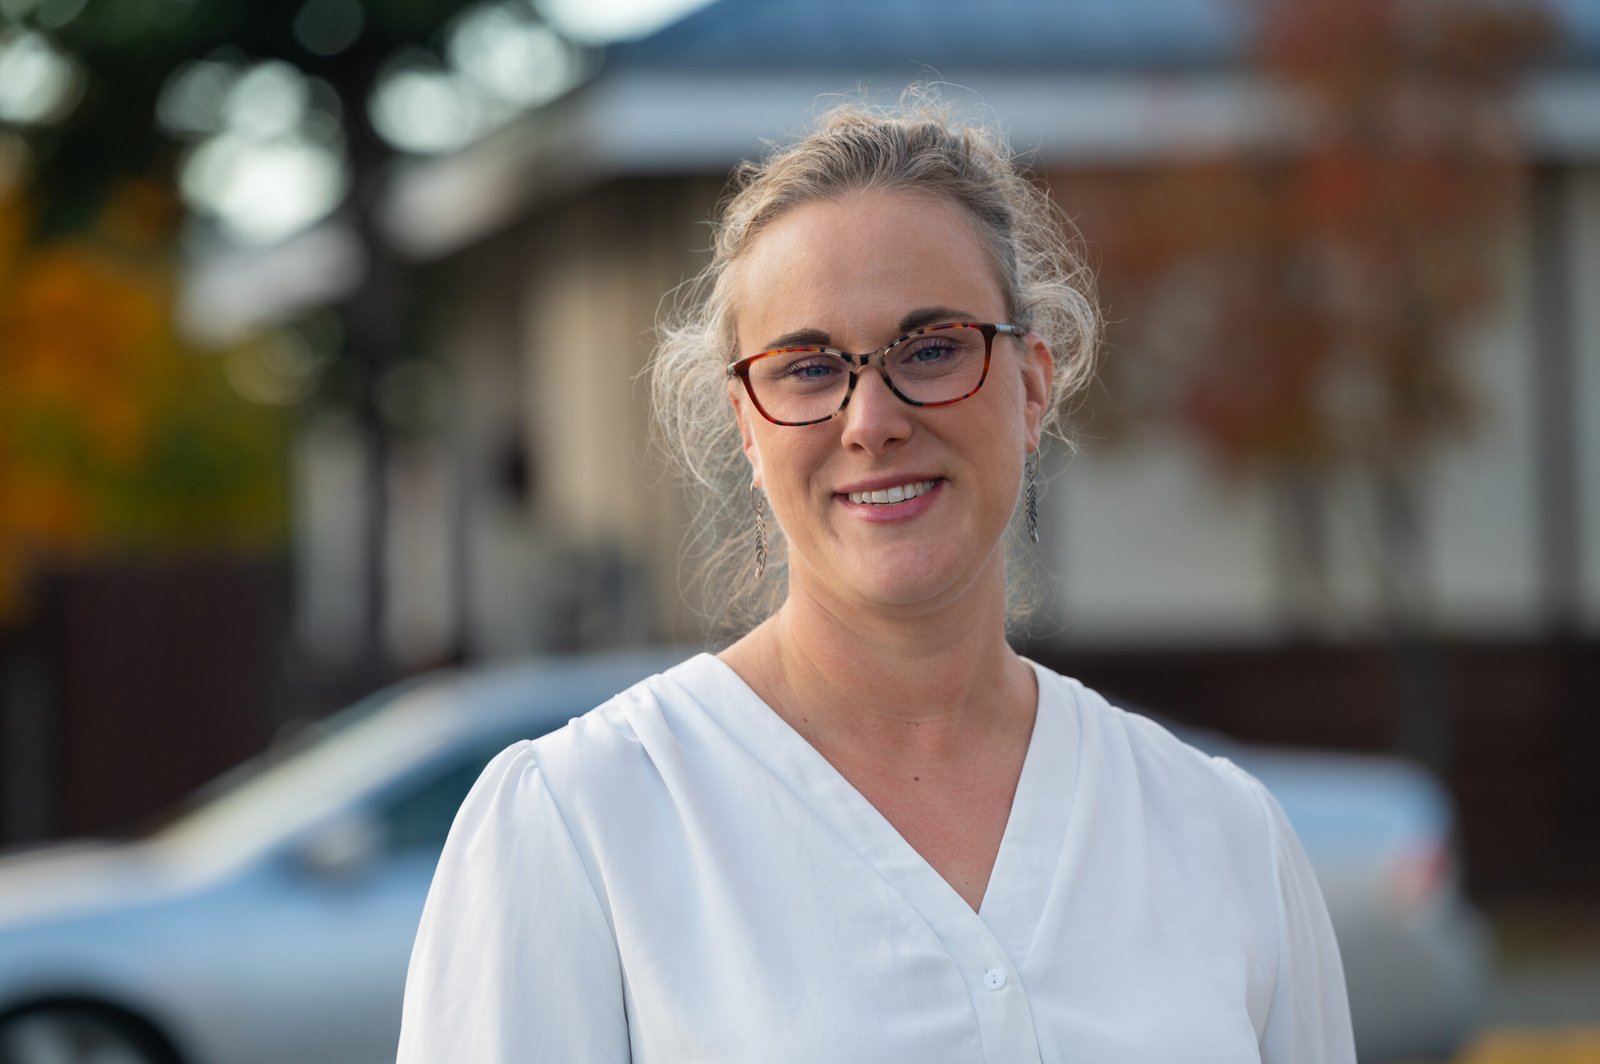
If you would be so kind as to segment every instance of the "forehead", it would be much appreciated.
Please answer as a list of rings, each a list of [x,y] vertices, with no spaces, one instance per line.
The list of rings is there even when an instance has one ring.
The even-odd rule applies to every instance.
[[[910,309],[937,305],[968,312],[986,320],[1000,320],[1005,312],[1003,295],[992,256],[964,209],[942,197],[906,192],[864,192],[798,205],[769,224],[731,268],[732,307],[740,350],[747,354],[776,337],[804,329],[826,332],[835,346],[872,347],[892,337],[884,335]]]

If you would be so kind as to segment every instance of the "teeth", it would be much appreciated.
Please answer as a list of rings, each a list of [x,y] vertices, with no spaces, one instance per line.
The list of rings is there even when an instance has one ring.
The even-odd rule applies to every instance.
[[[935,483],[934,479],[895,486],[885,490],[865,492],[853,492],[848,494],[849,500],[856,503],[885,504],[899,503],[930,491]]]

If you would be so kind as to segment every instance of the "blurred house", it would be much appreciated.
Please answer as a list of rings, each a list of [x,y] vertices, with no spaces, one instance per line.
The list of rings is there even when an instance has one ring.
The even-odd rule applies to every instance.
[[[1249,7],[1220,0],[863,4],[840,0],[720,0],[649,36],[611,49],[587,84],[484,140],[445,157],[413,161],[395,176],[386,210],[392,239],[426,274],[438,330],[421,340],[443,369],[441,429],[405,445],[394,459],[390,631],[395,650],[422,660],[451,645],[473,660],[563,647],[695,638],[701,628],[682,596],[679,561],[689,509],[652,455],[642,371],[662,298],[703,264],[708,220],[733,163],[800,129],[839,92],[888,92],[923,77],[973,92],[1073,211],[1072,188],[1165,169],[1221,144],[1262,145],[1281,132],[1277,101],[1250,65]],[[1084,452],[1070,461],[1059,451],[1042,510],[1046,567],[1056,574],[1051,627],[1036,634],[1038,651],[1178,715],[1269,737],[1380,747],[1404,740],[1400,709],[1419,684],[1431,690],[1454,737],[1439,766],[1450,771],[1489,871],[1547,863],[1581,821],[1591,854],[1600,802],[1580,729],[1593,741],[1600,640],[1600,308],[1589,294],[1600,290],[1600,9],[1584,0],[1549,4],[1560,34],[1514,99],[1531,178],[1498,255],[1495,299],[1453,352],[1479,408],[1473,431],[1428,457],[1416,497],[1418,548],[1402,567],[1426,589],[1404,640],[1432,647],[1424,658],[1397,656],[1385,582],[1397,578],[1370,492],[1352,477],[1322,482],[1327,577],[1317,601],[1287,583],[1281,500],[1263,478],[1224,478],[1179,434],[1161,426],[1115,433],[1097,413],[1079,426]],[[342,613],[358,573],[338,535],[359,478],[346,425],[331,422],[304,440],[300,622],[308,643],[331,647],[354,620]],[[1510,804],[1544,819],[1532,834],[1502,811]],[[1134,362],[1142,352],[1118,346],[1106,358]],[[1113,316],[1138,318],[1144,307],[1117,306]],[[1105,238],[1084,215],[1090,242]]]
[[[460,411],[453,469],[475,471],[459,489],[468,537],[542,539],[553,557],[619,551],[648,574],[648,601],[652,630],[683,630],[676,574],[683,510],[651,460],[639,374],[662,297],[701,264],[708,219],[730,165],[805,125],[835,94],[863,86],[882,93],[928,73],[975,93],[1058,190],[1078,175],[1151,169],[1222,140],[1260,137],[1272,100],[1242,72],[1245,6],[1217,3],[933,5],[910,13],[877,5],[722,0],[647,38],[614,49],[593,81],[514,128],[448,158],[418,163],[396,181],[390,206],[394,237],[417,259],[435,264],[451,298],[450,320],[431,341],[451,359]],[[1585,413],[1600,404],[1600,320],[1584,297],[1600,275],[1600,15],[1575,1],[1558,10],[1566,36],[1557,59],[1538,69],[1521,101],[1535,178],[1519,229],[1503,248],[1503,288],[1492,316],[1463,341],[1460,357],[1485,408],[1480,432],[1441,453],[1423,499],[1433,629],[1451,635],[1530,639],[1558,631],[1600,632],[1600,433]],[[1053,637],[1068,644],[1275,641],[1287,608],[1276,578],[1272,502],[1263,484],[1223,484],[1182,442],[1153,433],[1101,447],[1094,423],[1080,425],[1086,449],[1046,495],[1062,630]],[[1362,499],[1353,491],[1334,508],[1353,517],[1331,545],[1336,600],[1323,634],[1375,635],[1381,622],[1374,544],[1361,528]],[[475,539],[465,553],[472,651],[520,650],[541,641],[531,618],[519,634],[497,596],[520,598],[498,552]],[[500,524],[508,461],[520,466],[518,517]],[[1107,359],[1137,359],[1139,351],[1114,350]],[[1079,218],[1094,241],[1094,218]]]

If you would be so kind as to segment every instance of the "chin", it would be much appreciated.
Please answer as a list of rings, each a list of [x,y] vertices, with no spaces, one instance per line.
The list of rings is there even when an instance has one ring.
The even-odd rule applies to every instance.
[[[922,606],[935,607],[975,592],[992,576],[1004,588],[1003,567],[991,574],[988,566],[973,567],[971,553],[955,549],[955,542],[968,542],[967,536],[943,536],[932,542],[911,540],[894,543],[859,544],[832,544],[833,556],[852,559],[852,565],[808,568],[808,582],[819,593],[835,600],[896,611]]]
[[[870,573],[862,574],[862,578],[847,582],[847,587],[854,596],[885,608],[897,610],[921,606],[937,606],[973,588],[979,574],[961,570],[959,566],[943,564],[924,557],[899,563],[877,563]]]

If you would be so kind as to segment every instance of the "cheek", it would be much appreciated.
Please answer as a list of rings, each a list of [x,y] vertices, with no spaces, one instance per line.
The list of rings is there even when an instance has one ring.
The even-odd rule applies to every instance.
[[[751,445],[747,450],[757,483],[769,496],[775,509],[787,511],[807,494],[814,462],[810,461],[803,441],[779,434],[799,431],[775,426],[757,426],[752,433]]]
[[[992,379],[989,383],[997,385],[992,401],[981,412],[981,427],[973,435],[985,452],[992,453],[1008,449],[1015,449],[1019,456],[1024,451],[1029,432],[1024,390],[1021,381],[1007,373],[998,380]]]

